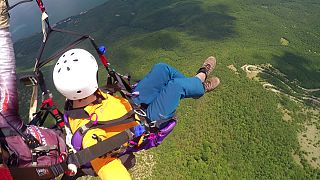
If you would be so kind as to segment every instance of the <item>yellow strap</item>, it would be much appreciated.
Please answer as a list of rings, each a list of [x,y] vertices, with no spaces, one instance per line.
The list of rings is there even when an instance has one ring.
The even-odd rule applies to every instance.
[[[144,133],[142,136],[141,134],[138,144],[138,146],[140,146],[144,139],[145,135]]]

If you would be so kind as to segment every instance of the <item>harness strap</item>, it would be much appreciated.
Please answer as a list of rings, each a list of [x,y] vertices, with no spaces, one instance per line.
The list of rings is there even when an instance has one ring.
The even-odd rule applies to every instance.
[[[67,168],[67,164],[66,163],[63,163],[55,165],[48,167],[25,167],[21,168],[13,167],[9,167],[11,175],[12,175],[13,179],[27,179],[25,178],[36,180],[42,180],[53,179],[64,173],[64,172]]]
[[[72,144],[75,149],[78,150],[82,149],[82,140],[87,131],[93,128],[103,128],[121,125],[122,124],[130,123],[136,121],[136,120],[134,116],[135,114],[133,110],[131,111],[128,112],[128,113],[121,117],[120,118],[108,121],[102,121],[104,122],[99,121],[95,124],[93,121],[91,121],[77,129],[73,135],[71,141]]]
[[[41,12],[45,12],[46,9],[45,8],[43,4],[42,0],[38,0],[36,1],[41,11]]]
[[[2,138],[12,136],[19,136],[19,134],[15,131],[9,128],[1,128],[0,133],[0,138]]]
[[[44,65],[48,63],[56,58],[64,52],[69,49],[72,49],[73,48],[80,43],[88,38],[88,36],[86,35],[84,35],[68,45],[64,48],[54,54],[45,60],[41,62],[39,62],[36,66],[37,69],[39,69],[44,66]]]
[[[141,107],[134,103],[132,99],[128,94],[132,93],[132,89],[128,83],[117,73],[115,71],[111,71],[110,70],[109,75],[112,76],[115,81],[117,81],[115,90],[120,92],[123,98],[127,99],[130,104],[134,110],[135,112],[139,117],[141,124],[144,125],[147,131],[151,131],[149,124],[149,122],[145,112],[144,111]]]
[[[8,127],[9,128],[0,128],[0,138],[2,138],[12,136],[18,136],[20,135],[17,131],[13,129]],[[25,126],[23,126],[21,130],[20,128],[20,130],[22,133],[26,131],[27,127]]]
[[[125,131],[124,131],[120,133],[100,142],[94,145],[84,149],[74,154],[70,154],[68,157],[68,163],[74,164],[78,167],[87,163],[94,159],[98,158],[106,154],[107,153],[119,148],[120,147],[127,142],[132,139],[131,132]]]
[[[11,6],[9,6],[8,0],[6,0],[6,5],[7,3],[8,10],[10,10],[17,6],[18,5],[23,4],[21,3],[31,2],[34,0],[25,0],[18,2],[15,4]]]
[[[135,121],[134,114],[135,114],[133,110],[132,110],[128,112],[128,113],[121,117],[120,118],[108,121],[101,121],[95,122],[91,121],[79,128],[78,127],[79,132],[83,135],[91,128],[93,127],[98,128],[103,128],[116,126],[128,123],[133,122]]]
[[[139,106],[133,102],[132,97],[127,94],[133,94],[133,91],[131,87],[117,72],[112,71],[109,73],[117,83],[108,82],[112,85],[108,85],[106,86],[112,87],[115,91],[119,91],[121,94],[123,98],[127,99],[130,104],[134,110],[135,112],[139,117],[141,124],[145,127],[148,132],[156,132],[160,129],[161,125],[168,123],[171,120],[175,118],[164,119],[162,120],[153,121],[151,122],[149,118],[146,115],[145,110],[147,107],[147,105],[143,104]]]
[[[161,125],[163,125],[163,124],[168,122],[176,118],[174,117],[172,118],[166,119],[154,121],[150,123],[149,124],[150,129],[151,128],[155,128],[160,129]]]

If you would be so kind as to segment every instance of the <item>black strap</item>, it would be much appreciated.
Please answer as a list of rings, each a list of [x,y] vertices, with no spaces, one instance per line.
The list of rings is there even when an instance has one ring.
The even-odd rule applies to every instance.
[[[10,171],[11,174],[14,180],[32,179],[33,180],[44,180],[53,179],[64,173],[64,172],[67,168],[67,164],[66,163],[62,163],[60,164],[55,165],[48,167],[25,167],[21,168],[13,167],[9,167]]]
[[[0,128],[0,138],[12,136],[18,136],[20,135],[17,131],[13,129],[8,127],[9,128]],[[23,134],[26,130],[27,128],[27,126],[24,125],[20,130]]]
[[[136,162],[135,155],[132,153],[128,154],[126,154],[119,157],[119,158],[124,166],[126,166],[124,167],[128,170],[135,166]]]
[[[6,0],[6,2],[8,10],[10,10],[17,6],[18,5],[23,4],[21,3],[31,2],[34,0],[24,0],[17,3],[11,6],[9,6],[8,0]]]
[[[64,48],[54,54],[45,60],[41,62],[38,63],[36,68],[39,69],[45,65],[46,64],[50,62],[55,59],[67,50],[74,48],[74,47],[80,43],[90,37],[88,35],[84,35],[68,45]]]
[[[19,136],[19,135],[16,131],[11,129],[12,128],[1,128],[0,131],[0,138],[2,138],[12,136]]]
[[[202,73],[204,73],[206,77],[204,78],[206,79],[208,75],[208,72],[206,68],[204,67],[203,67],[199,68],[199,70],[197,72],[197,74]]]
[[[161,128],[160,127],[161,125],[170,121],[176,118],[174,117],[172,118],[166,119],[154,121],[150,123],[149,122],[149,127],[152,128],[156,128],[157,130]]]
[[[37,112],[33,114],[34,116],[32,120],[28,123],[28,125],[43,126],[43,125],[49,114],[55,119],[56,123],[56,124],[59,128],[59,123],[63,122],[62,115],[62,113],[53,105],[54,106],[41,107],[41,109]],[[54,114],[53,110],[55,110],[59,113],[58,114]]]
[[[84,149],[74,154],[70,154],[68,157],[68,162],[74,164],[78,167],[79,167],[94,159],[98,158],[106,154],[107,153],[119,148],[120,147],[124,144],[128,142],[133,137],[128,133],[131,133],[127,131],[124,131],[120,133],[100,142],[94,145]]]
[[[127,95],[133,92],[133,91],[131,87],[118,73],[114,71],[110,71],[109,74],[116,82],[116,84],[113,83],[113,87],[116,86],[115,90],[118,90],[121,94],[123,98],[127,99],[130,104],[134,110],[136,112],[143,111],[147,108],[142,108],[147,105],[144,104],[139,106],[133,102],[132,97]],[[135,113],[138,115],[142,125],[146,128],[146,130],[150,132],[154,132],[158,131],[161,125],[168,122],[168,121],[172,120],[172,118],[161,120],[156,121],[152,122],[145,116],[141,115],[141,113]]]
[[[108,121],[99,121],[95,123],[96,122],[91,121],[76,130],[78,131],[84,136],[87,131],[91,128],[93,127],[96,128],[104,128],[116,126],[128,123],[135,122],[136,120],[134,116],[134,114],[135,114],[133,110],[131,110],[123,116],[117,119],[112,120]]]

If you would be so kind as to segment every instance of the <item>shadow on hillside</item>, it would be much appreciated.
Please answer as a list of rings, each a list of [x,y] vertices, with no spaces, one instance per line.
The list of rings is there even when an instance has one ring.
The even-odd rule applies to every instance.
[[[165,0],[161,1],[155,0],[128,0],[124,1],[110,1],[94,9],[83,15],[79,16],[71,17],[67,23],[58,23],[58,28],[66,29],[89,34],[96,39],[98,44],[102,42],[115,43],[122,39],[142,34],[149,33],[147,37],[135,40],[134,45],[146,49],[160,49],[170,50],[180,46],[179,39],[173,32],[168,30],[173,29],[178,32],[183,32],[189,35],[193,38],[200,41],[221,40],[235,35],[234,24],[236,19],[228,14],[229,8],[224,5],[215,5],[204,9],[202,1],[188,0],[184,1],[170,0]],[[17,63],[19,67],[32,67],[36,55],[39,48],[42,37],[40,33],[32,37],[26,39],[15,44],[15,48],[17,57]],[[50,45],[46,45],[46,55],[50,55],[66,45],[71,40],[69,36],[50,37]],[[122,57],[121,60],[124,64],[129,61]],[[89,47],[88,43],[83,47]]]
[[[158,49],[171,50],[180,45],[179,40],[178,38],[171,33],[167,32],[157,32],[159,33],[155,33],[143,38],[134,41],[133,45],[141,48],[148,49]]]
[[[220,40],[229,37],[233,36],[235,34],[234,27],[234,21],[236,20],[234,17],[227,15],[228,11],[228,7],[224,5],[218,5],[210,7],[209,11],[204,10],[201,5],[203,4],[198,1],[187,1],[176,3],[170,0],[171,4],[165,3],[158,4],[158,5],[154,11],[144,17],[138,18],[133,21],[130,26],[137,28],[141,28],[147,31],[151,32],[161,30],[167,28],[173,28],[181,32],[185,32],[191,35],[201,39],[210,40]]]
[[[295,79],[298,80],[302,87],[309,88],[318,88],[320,87],[320,83],[319,79],[320,75],[320,71],[315,69],[314,69],[313,65],[309,60],[302,57],[289,52],[287,52],[282,56],[274,56],[273,59],[276,64],[274,66],[287,76],[289,80],[294,81]]]

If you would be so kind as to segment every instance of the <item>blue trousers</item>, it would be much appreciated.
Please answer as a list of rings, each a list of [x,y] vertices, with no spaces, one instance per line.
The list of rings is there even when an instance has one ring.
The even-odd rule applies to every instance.
[[[167,119],[173,117],[181,99],[186,98],[197,98],[202,96],[205,92],[204,87],[200,79],[196,77],[186,77],[176,69],[168,65],[163,63],[155,64],[152,69],[138,84],[133,91],[139,92],[139,96],[133,98],[134,103],[139,104],[143,103],[149,106],[146,108],[147,117],[152,121]]]

